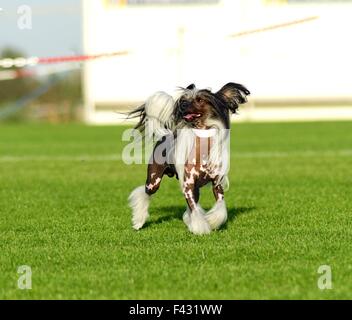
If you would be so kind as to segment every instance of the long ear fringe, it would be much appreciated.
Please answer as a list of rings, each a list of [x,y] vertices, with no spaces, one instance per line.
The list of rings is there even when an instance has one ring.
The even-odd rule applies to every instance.
[[[230,111],[234,113],[236,113],[239,107],[239,104],[243,104],[247,102],[247,96],[250,95],[250,91],[244,86],[240,84],[236,83],[227,83],[216,95],[220,95],[226,102]]]

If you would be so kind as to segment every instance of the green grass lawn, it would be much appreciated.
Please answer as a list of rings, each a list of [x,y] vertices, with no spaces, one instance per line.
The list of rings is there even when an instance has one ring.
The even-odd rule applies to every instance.
[[[284,299],[352,299],[352,122],[330,123],[234,124],[232,134],[230,189],[226,195],[230,219],[225,228],[208,236],[195,236],[189,233],[182,221],[185,203],[176,180],[166,178],[151,205],[151,218],[146,228],[138,232],[132,230],[127,199],[130,192],[145,181],[146,169],[144,165],[127,166],[119,159],[123,146],[120,138],[125,127],[89,127],[81,125],[0,125],[0,298],[5,299]],[[17,288],[17,267],[28,264],[32,269],[32,290],[23,291]],[[328,265],[332,267],[333,289],[321,291],[317,286],[320,265]],[[210,188],[202,188],[202,206],[208,208],[214,203]]]

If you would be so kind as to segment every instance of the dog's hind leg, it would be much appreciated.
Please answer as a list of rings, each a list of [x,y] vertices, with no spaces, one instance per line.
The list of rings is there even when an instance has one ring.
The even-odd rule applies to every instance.
[[[139,230],[143,227],[149,216],[148,210],[151,196],[156,193],[160,186],[161,181],[165,170],[167,166],[165,165],[160,165],[153,163],[148,166],[148,172],[146,184],[137,188],[133,191],[129,197],[129,204],[132,209],[132,225],[135,230]]]
[[[132,210],[132,224],[134,229],[137,230],[141,229],[147,220],[149,216],[148,208],[149,208],[150,197],[145,191],[145,187],[144,185],[137,188],[130,194],[129,199],[129,204]]]
[[[226,204],[224,200],[224,193],[223,189],[221,185],[215,185],[214,183],[213,187],[213,191],[216,201],[217,201],[213,208],[204,216],[213,230],[219,229],[227,220],[228,214],[227,216],[227,211]]]

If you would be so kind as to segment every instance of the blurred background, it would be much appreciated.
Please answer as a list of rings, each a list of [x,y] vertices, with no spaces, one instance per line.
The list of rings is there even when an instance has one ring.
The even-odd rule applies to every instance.
[[[352,1],[320,0],[84,0],[0,0],[0,299],[276,299],[350,299],[352,290],[351,274],[352,204],[351,197],[352,169]],[[240,82],[252,91],[249,101],[233,119],[237,122],[231,129],[231,169],[229,175],[230,188],[226,194],[229,218],[227,226],[212,236],[194,239],[181,220],[186,205],[175,179],[165,179],[151,207],[151,218],[146,229],[137,234],[132,231],[128,198],[133,189],[145,181],[146,163],[150,161],[148,144],[142,152],[119,112],[136,107],[156,91],[165,90],[171,93],[178,87],[196,83],[198,87],[219,90],[226,82]],[[25,275],[21,270],[24,265],[33,270],[33,290],[20,290]],[[207,210],[215,204],[211,188],[203,188],[200,204]],[[332,268],[332,289],[320,285],[327,279],[322,267]],[[128,156],[136,162],[131,164],[124,161]]]
[[[154,92],[160,90],[174,91],[178,86],[186,86],[191,83],[214,90],[231,81],[245,84],[252,92],[249,106],[242,109],[239,120],[246,121],[331,120],[352,119],[352,44],[350,40],[352,1],[312,0],[70,0],[29,0],[24,7],[21,1],[5,0],[0,3],[0,22],[2,31],[0,35],[0,121],[85,122],[95,124],[108,124],[122,122],[116,111],[128,110],[138,105]]]

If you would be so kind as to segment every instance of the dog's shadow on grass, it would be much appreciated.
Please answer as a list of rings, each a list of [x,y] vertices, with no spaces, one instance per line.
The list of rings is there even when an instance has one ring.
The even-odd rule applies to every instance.
[[[151,225],[155,225],[164,223],[169,221],[176,220],[182,220],[184,212],[185,212],[186,208],[185,206],[164,206],[166,207],[161,207],[156,210],[159,212],[164,213],[166,214],[162,216],[153,221],[153,220],[147,223],[146,226]],[[228,208],[228,222],[231,222],[237,218],[235,217],[241,216],[239,215],[247,214],[256,209],[256,207],[234,207],[232,208]],[[207,211],[211,209],[209,208],[203,208]]]
[[[237,217],[244,214],[248,214],[253,211],[257,209],[256,207],[234,207],[228,209],[228,221],[232,221]]]

